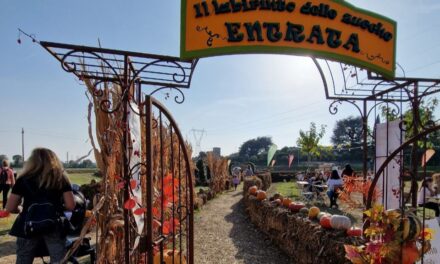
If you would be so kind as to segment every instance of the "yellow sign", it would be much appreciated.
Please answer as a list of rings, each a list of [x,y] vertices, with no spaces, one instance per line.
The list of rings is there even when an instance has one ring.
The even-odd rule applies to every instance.
[[[337,61],[361,67],[378,73],[387,78],[393,78],[395,67],[396,22],[388,18],[355,7],[342,0],[319,0],[312,1],[300,0],[182,0],[181,43],[181,57],[186,59],[231,54],[264,53],[297,54],[308,55]]]

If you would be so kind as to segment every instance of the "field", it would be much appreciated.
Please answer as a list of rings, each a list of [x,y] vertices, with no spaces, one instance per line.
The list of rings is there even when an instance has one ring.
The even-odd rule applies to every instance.
[[[79,172],[81,173],[76,172],[74,173],[69,173],[68,175],[70,180],[72,184],[76,184],[81,185],[90,183],[91,180],[100,181],[101,178],[93,176],[93,173],[87,172],[88,173]]]

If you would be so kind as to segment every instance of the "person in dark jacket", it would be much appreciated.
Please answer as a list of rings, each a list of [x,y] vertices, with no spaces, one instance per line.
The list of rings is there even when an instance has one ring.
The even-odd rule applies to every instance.
[[[9,161],[5,159],[5,160],[2,161],[2,167],[0,170],[0,193],[4,194],[3,195],[3,198],[2,203],[3,209],[5,209],[8,198],[8,194],[10,190],[14,185],[15,183],[14,172],[9,166]]]
[[[75,201],[70,182],[59,159],[53,151],[45,148],[35,148],[28,159],[22,172],[17,179],[16,183],[12,189],[12,192],[6,205],[6,211],[10,213],[17,213],[21,214],[17,218],[11,230],[10,234],[17,237],[17,246],[16,253],[17,257],[16,264],[32,264],[35,256],[35,250],[42,239],[46,245],[50,255],[50,260],[52,264],[60,263],[64,257],[66,251],[65,247],[66,239],[61,226],[56,226],[52,231],[36,237],[27,235],[24,230],[24,220],[29,208],[39,197],[43,196],[47,197],[47,201],[53,204],[57,211],[63,212],[64,210],[71,211],[75,208]],[[19,207],[23,201],[23,210]]]

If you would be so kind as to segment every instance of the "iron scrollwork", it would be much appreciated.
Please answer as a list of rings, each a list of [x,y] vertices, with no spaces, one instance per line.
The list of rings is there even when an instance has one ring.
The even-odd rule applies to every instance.
[[[185,98],[184,94],[179,88],[173,87],[160,87],[151,92],[150,95],[154,95],[156,93],[165,89],[169,89],[169,91],[165,93],[165,98],[166,100],[170,98],[170,93],[173,91],[177,91],[178,93],[178,94],[174,96],[174,100],[177,104],[181,104],[184,102]]]

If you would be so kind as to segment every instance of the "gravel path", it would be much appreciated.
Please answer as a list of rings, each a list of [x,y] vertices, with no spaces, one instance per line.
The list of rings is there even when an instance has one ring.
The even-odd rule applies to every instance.
[[[201,211],[195,215],[195,264],[234,264],[238,263],[251,264],[285,264],[290,263],[288,257],[284,254],[269,241],[265,235],[260,232],[250,223],[245,211],[242,199],[242,189],[237,187],[237,191],[226,192],[213,200],[209,201]]]

